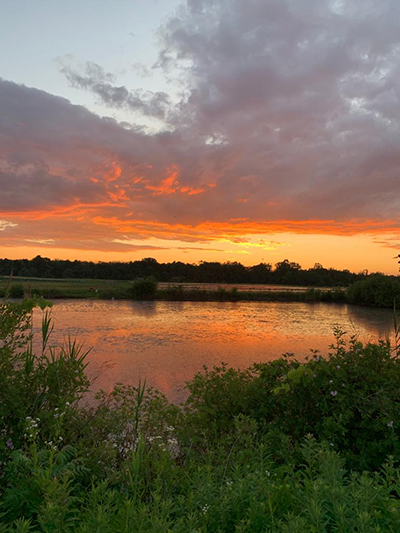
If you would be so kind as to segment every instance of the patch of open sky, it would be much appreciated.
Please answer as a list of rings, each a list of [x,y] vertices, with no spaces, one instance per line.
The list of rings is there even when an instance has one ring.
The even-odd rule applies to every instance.
[[[2,5],[2,14],[0,22],[0,56],[1,78],[44,90],[50,93],[68,98],[72,103],[83,105],[101,116],[111,116],[117,120],[149,126],[152,130],[160,128],[157,121],[137,116],[124,110],[112,110],[96,101],[92,94],[70,87],[65,77],[60,71],[60,58],[69,58],[77,62],[93,61],[116,76],[118,85],[124,85],[129,89],[139,89],[168,92],[173,97],[174,90],[164,77],[160,70],[151,68],[158,58],[157,30],[179,4],[179,0],[108,0],[101,2],[94,0],[70,0],[66,2],[56,2],[52,0],[37,0],[30,2],[23,0],[6,0]]]

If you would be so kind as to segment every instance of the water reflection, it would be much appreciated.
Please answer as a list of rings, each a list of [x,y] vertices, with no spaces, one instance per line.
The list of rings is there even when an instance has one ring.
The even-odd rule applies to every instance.
[[[383,338],[392,334],[394,321],[393,318],[393,310],[387,309],[372,310],[367,307],[347,305],[349,315],[355,323],[362,324],[365,329],[373,332],[374,337]],[[373,324],[371,320],[371,312],[373,315]]]
[[[132,302],[131,305],[131,310],[132,314],[136,314],[137,316],[144,317],[150,317],[157,313],[157,306],[158,302],[154,301],[146,301],[144,302]]]
[[[102,371],[95,388],[111,389],[116,382],[137,384],[139,379],[146,379],[148,384],[161,389],[172,401],[180,401],[185,397],[184,383],[205,365],[211,367],[225,361],[231,366],[245,368],[254,363],[272,360],[287,352],[294,352],[298,358],[303,358],[310,353],[310,349],[317,349],[326,354],[333,339],[333,328],[337,327],[366,341],[384,337],[391,329],[393,321],[390,310],[371,309],[338,304],[265,302],[157,302],[79,301],[57,301],[52,309],[55,323],[55,337],[58,342],[69,335],[78,335],[80,340],[84,340],[86,346],[93,346],[90,356],[89,371],[93,376]],[[40,316],[35,310],[35,327],[38,328]]]

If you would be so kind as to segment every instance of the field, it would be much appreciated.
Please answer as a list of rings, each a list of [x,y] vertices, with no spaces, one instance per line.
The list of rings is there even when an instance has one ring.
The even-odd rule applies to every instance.
[[[234,284],[188,283],[173,284],[169,283],[158,283],[157,292],[149,299],[206,301],[215,300],[262,300],[267,301],[279,299],[300,301],[315,300],[343,300],[344,294],[342,289],[325,287],[314,289],[309,287],[297,286]],[[131,299],[130,290],[133,284],[131,281],[123,280],[37,278],[14,277],[10,283],[8,277],[2,276],[0,280],[0,296],[5,296],[7,288],[9,296],[18,298],[24,295],[39,295],[49,298],[70,298]]]
[[[13,295],[13,286],[15,298],[23,295],[18,292],[36,294],[40,294],[46,297],[59,298],[94,298],[98,297],[107,298],[126,298],[126,292],[131,284],[129,281],[89,279],[68,279],[46,278],[32,278],[14,277],[10,283],[11,295]],[[0,277],[0,294],[4,295],[9,279],[8,277]]]

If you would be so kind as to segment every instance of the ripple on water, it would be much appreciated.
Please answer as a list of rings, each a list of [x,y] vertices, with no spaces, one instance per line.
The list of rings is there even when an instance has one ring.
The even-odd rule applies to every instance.
[[[205,365],[211,367],[225,361],[231,366],[245,368],[253,363],[272,360],[287,352],[293,352],[302,358],[315,348],[326,354],[334,340],[333,331],[336,326],[352,334],[358,335],[361,340],[375,340],[391,331],[393,320],[391,310],[361,308],[338,304],[325,304],[246,302],[144,302],[85,300],[55,301],[52,311],[55,323],[54,340],[61,342],[69,336],[79,336],[79,341],[84,341],[86,347],[93,347],[88,357],[94,372],[108,364],[96,383],[97,388],[110,389],[117,382],[136,384],[139,379],[147,379],[147,383],[160,389],[172,400],[177,401],[183,398],[184,383]],[[34,332],[40,332],[40,312],[34,312]]]

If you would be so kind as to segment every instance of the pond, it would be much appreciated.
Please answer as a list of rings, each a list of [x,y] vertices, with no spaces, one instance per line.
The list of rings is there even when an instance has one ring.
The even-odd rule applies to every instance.
[[[97,378],[93,388],[111,390],[115,383],[137,384],[139,379],[161,390],[171,401],[180,402],[186,397],[185,384],[205,365],[210,368],[225,361],[229,366],[245,369],[255,362],[266,362],[277,358],[284,353],[292,351],[300,360],[310,353],[310,349],[317,349],[323,354],[329,352],[329,345],[334,342],[334,328],[338,327],[363,341],[375,341],[393,333],[393,311],[386,309],[379,309],[339,304],[314,303],[258,302],[143,302],[86,300],[63,300],[55,302],[52,311],[54,322],[53,342],[61,342],[69,336],[76,337],[86,348],[90,347],[88,375]],[[40,327],[40,311],[34,311],[35,332]]]

